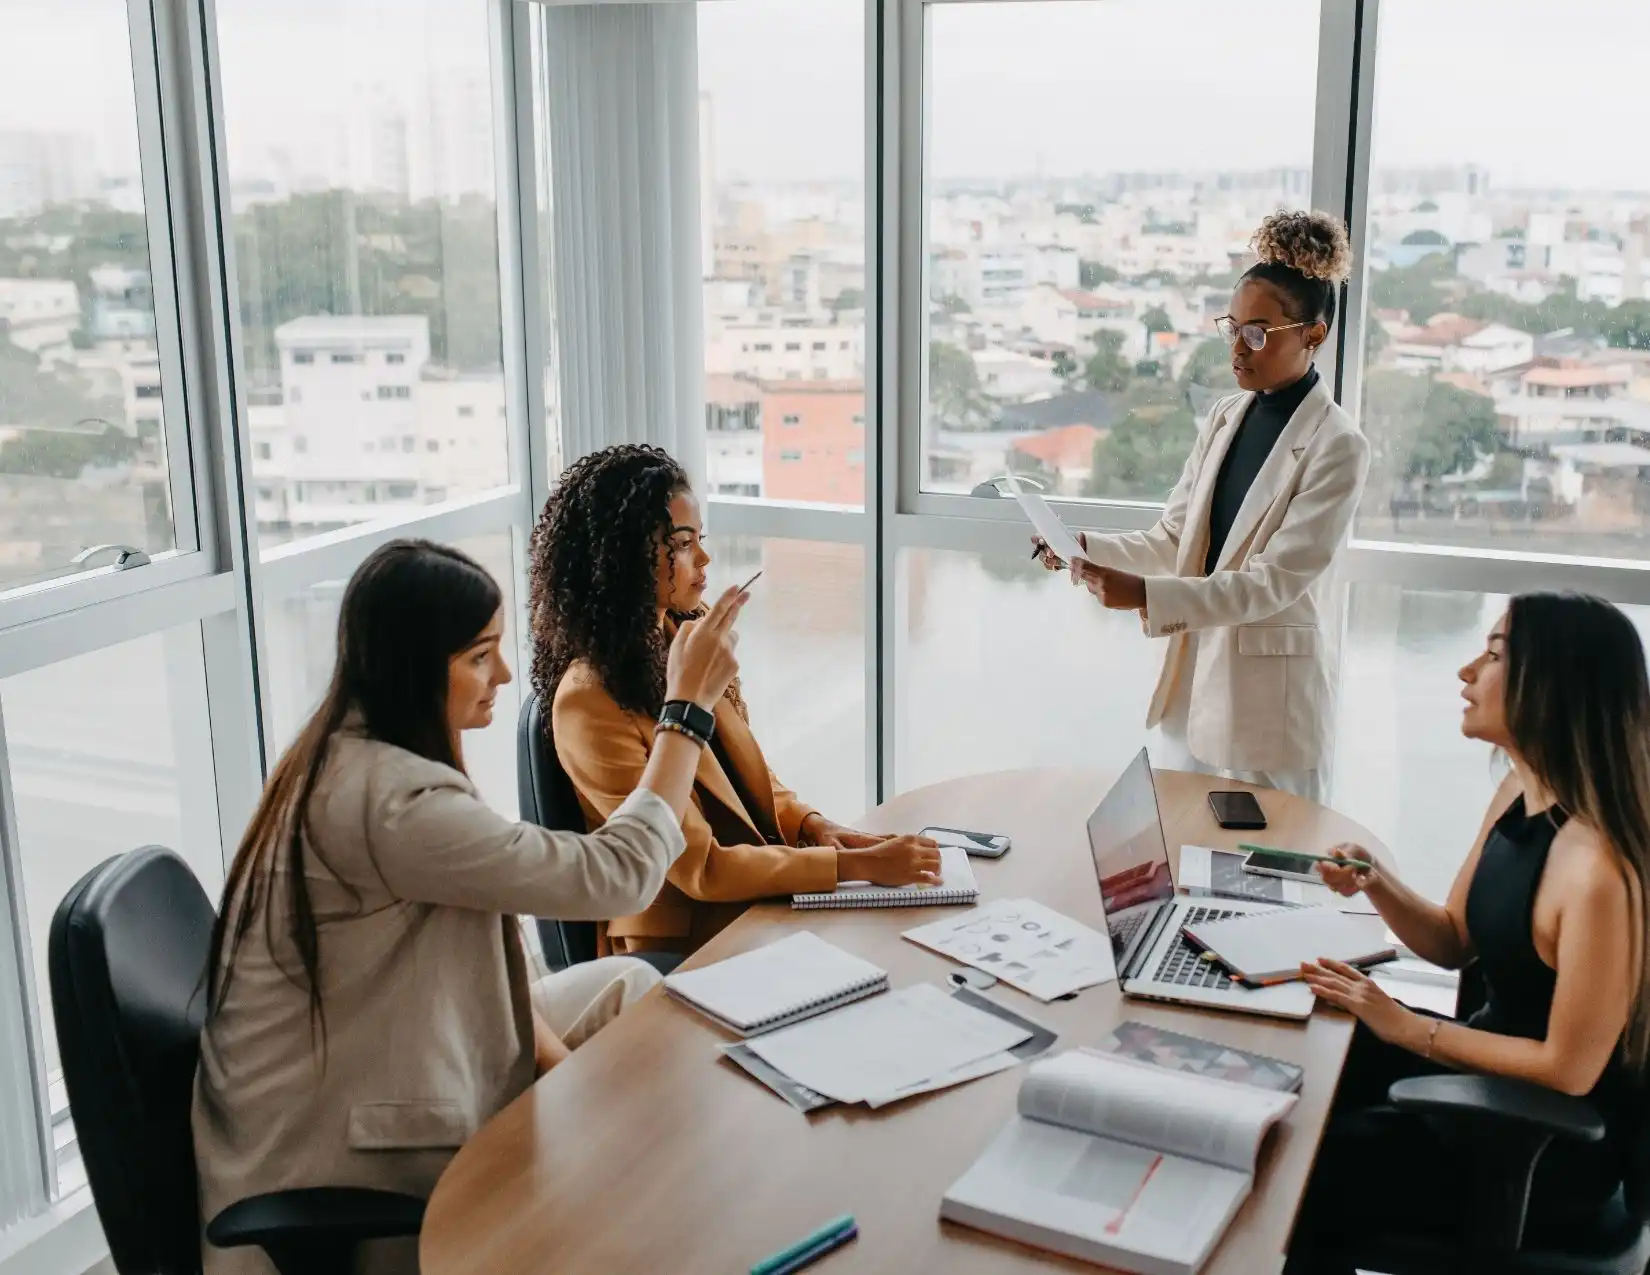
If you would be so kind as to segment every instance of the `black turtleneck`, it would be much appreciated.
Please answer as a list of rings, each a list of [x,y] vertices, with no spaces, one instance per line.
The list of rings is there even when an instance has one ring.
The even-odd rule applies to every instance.
[[[1212,574],[1248,491],[1288,422],[1319,380],[1318,370],[1313,366],[1296,382],[1275,391],[1256,394],[1240,423],[1224,457],[1212,495],[1205,575]]]

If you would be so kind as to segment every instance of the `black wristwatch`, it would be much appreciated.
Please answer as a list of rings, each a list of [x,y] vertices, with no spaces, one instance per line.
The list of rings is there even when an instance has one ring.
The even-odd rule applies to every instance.
[[[689,701],[672,699],[664,704],[658,719],[658,727],[689,736],[702,746],[708,746],[713,737],[715,729],[715,717],[713,713]]]

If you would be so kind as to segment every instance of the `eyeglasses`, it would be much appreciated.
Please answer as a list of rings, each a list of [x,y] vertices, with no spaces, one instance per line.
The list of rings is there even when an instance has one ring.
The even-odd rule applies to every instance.
[[[1240,336],[1247,348],[1258,353],[1265,347],[1267,338],[1270,333],[1310,326],[1306,321],[1270,327],[1257,323],[1238,324],[1232,316],[1223,316],[1214,323],[1221,338],[1229,344]]]

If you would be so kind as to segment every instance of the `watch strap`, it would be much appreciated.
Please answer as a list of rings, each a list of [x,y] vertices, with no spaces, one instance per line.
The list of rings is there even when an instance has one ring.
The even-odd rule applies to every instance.
[[[692,702],[683,700],[672,700],[664,704],[659,717],[659,724],[674,729],[678,729],[699,739],[701,743],[708,744],[714,736],[716,721],[713,713]]]

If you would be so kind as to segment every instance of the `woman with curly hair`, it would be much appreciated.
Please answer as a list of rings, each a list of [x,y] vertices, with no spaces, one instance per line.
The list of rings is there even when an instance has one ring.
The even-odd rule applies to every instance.
[[[663,705],[665,658],[677,625],[701,612],[709,562],[699,506],[683,468],[654,446],[620,445],[589,454],[567,467],[548,501],[532,536],[530,600],[534,645],[532,680],[542,702],[548,703],[556,751],[591,826],[605,820],[637,785]],[[939,850],[930,839],[866,835],[833,823],[798,798],[774,777],[749,726],[736,680],[716,704],[710,745],[701,755],[693,796],[682,823],[688,848],[670,869],[664,889],[644,912],[604,925],[601,952],[693,951],[757,899],[796,892],[832,890],[839,881],[866,881],[891,886],[938,880]]]
[[[1139,612],[1147,636],[1170,638],[1148,713],[1155,762],[1322,798],[1333,725],[1335,644],[1320,615],[1336,556],[1346,539],[1369,466],[1369,445],[1313,364],[1333,325],[1339,287],[1350,274],[1351,248],[1342,222],[1318,212],[1281,212],[1266,218],[1253,239],[1258,261],[1242,276],[1216,329],[1231,348],[1231,365],[1241,392],[1215,403],[1157,524],[1148,531],[1082,538],[1086,559],[1070,564],[1073,583],[1085,586],[1105,607]],[[1040,541],[1038,551],[1051,570],[1065,567]]]

